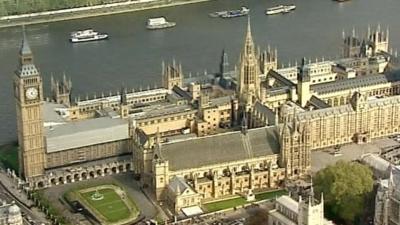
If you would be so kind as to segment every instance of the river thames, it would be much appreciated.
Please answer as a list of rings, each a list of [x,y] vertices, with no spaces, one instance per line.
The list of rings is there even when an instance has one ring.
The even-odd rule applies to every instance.
[[[175,59],[181,62],[186,76],[190,72],[194,75],[217,70],[222,49],[226,49],[232,69],[238,61],[238,55],[242,47],[247,17],[228,19],[210,18],[208,12],[239,8],[245,6],[250,8],[252,31],[256,44],[264,49],[268,44],[277,48],[280,62],[286,65],[302,57],[321,58],[335,57],[339,55],[343,28],[350,34],[354,25],[361,35],[365,35],[369,23],[374,28],[379,22],[383,29],[390,27],[391,48],[400,48],[400,16],[398,12],[400,0],[354,0],[340,4],[331,0],[276,1],[256,0],[219,0],[190,5],[83,19],[28,26],[26,30],[31,47],[34,52],[35,60],[44,80],[45,95],[49,96],[49,82],[51,74],[60,78],[64,72],[73,79],[73,96],[113,91],[117,91],[122,85],[132,88],[160,85],[161,62]],[[18,62],[18,50],[21,40],[21,28],[0,28],[0,143],[16,140],[15,104],[12,94],[12,78]],[[107,32],[110,36],[110,40],[88,43],[72,44],[68,42],[69,32],[90,27],[101,32]],[[145,25],[147,18],[165,16],[168,20],[177,22],[177,26],[171,29],[152,31],[146,30]],[[266,8],[283,3],[295,3],[297,8],[294,12],[284,15],[266,16],[264,12]]]

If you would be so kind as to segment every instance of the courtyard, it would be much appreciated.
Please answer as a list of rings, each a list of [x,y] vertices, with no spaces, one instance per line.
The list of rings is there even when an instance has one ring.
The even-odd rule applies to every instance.
[[[87,180],[74,183],[70,183],[59,186],[55,186],[41,191],[44,198],[51,203],[52,208],[56,210],[72,224],[98,224],[89,216],[82,212],[77,212],[66,200],[68,193],[74,192],[80,195],[83,207],[94,211],[89,214],[97,214],[109,221],[108,224],[118,224],[121,222],[111,222],[121,217],[129,214],[129,207],[137,209],[131,212],[132,217],[136,211],[136,217],[135,221],[152,218],[156,217],[158,213],[156,208],[142,190],[139,183],[134,179],[132,173],[121,174],[103,177],[91,180]],[[103,197],[96,201],[90,198],[96,191]],[[108,188],[115,185],[118,188]]]
[[[133,201],[128,197],[123,189],[115,185],[101,185],[88,188],[76,190],[67,193],[68,199],[70,201],[77,201],[79,202],[98,219],[104,224],[124,224],[127,222],[135,220],[139,216],[139,212],[137,207]]]
[[[374,139],[369,143],[360,144],[352,143],[345,144],[337,148],[333,147],[312,151],[311,156],[311,170],[315,173],[329,165],[333,164],[340,160],[349,161],[360,160],[361,156],[365,154],[372,153],[379,154],[383,148],[386,148],[392,146],[400,146],[400,143],[392,139],[388,138],[382,138],[378,139]]]

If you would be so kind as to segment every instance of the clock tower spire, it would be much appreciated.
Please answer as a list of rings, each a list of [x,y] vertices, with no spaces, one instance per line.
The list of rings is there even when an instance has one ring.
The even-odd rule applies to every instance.
[[[25,33],[25,29],[23,27],[23,38],[21,47],[19,53],[19,63],[14,78],[14,85],[16,105],[17,128],[19,149],[19,155],[20,173],[28,182],[32,182],[32,178],[44,174],[45,164],[45,144],[44,137],[43,114],[43,96],[42,79],[39,72],[34,63],[34,58]]]

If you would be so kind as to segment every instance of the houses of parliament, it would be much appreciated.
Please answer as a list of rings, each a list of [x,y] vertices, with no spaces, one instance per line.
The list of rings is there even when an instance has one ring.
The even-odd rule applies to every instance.
[[[264,52],[255,48],[249,22],[238,64],[232,69],[226,53],[222,54],[218,73],[194,77],[185,75],[181,65],[174,61],[162,64],[162,87],[148,90],[129,90],[124,86],[117,93],[103,94],[87,99],[71,98],[72,82],[65,75],[61,80],[51,79],[51,96],[45,97],[42,76],[35,65],[34,57],[25,34],[19,54],[19,64],[14,77],[14,85],[17,114],[20,168],[21,174],[32,189],[43,188],[130,171],[137,175],[144,187],[149,188],[157,200],[165,203],[175,212],[179,212],[182,208],[201,204],[210,200],[236,194],[275,188],[284,185],[285,180],[298,178],[308,174],[311,166],[310,154],[312,150],[351,142],[364,143],[376,138],[400,132],[400,72],[394,67],[398,56],[389,50],[389,31],[377,27],[373,31],[369,28],[365,35],[358,35],[354,30],[349,36],[343,35],[342,58],[333,60],[315,60],[303,59],[291,67],[278,67],[278,52],[268,47]]]

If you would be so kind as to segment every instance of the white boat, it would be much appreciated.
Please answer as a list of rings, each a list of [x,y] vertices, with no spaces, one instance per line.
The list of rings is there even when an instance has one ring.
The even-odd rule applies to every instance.
[[[221,17],[221,16],[226,14],[229,12],[227,11],[218,11],[216,12],[210,13],[209,16],[214,17]]]
[[[228,11],[228,13],[220,16],[223,18],[232,18],[236,17],[245,16],[249,14],[250,10],[246,7],[242,6],[244,7],[240,7],[242,8],[238,10],[234,10]]]
[[[103,40],[108,38],[108,34],[104,33],[100,33],[95,31],[92,29],[88,29],[86,30],[76,31],[71,33],[70,35],[70,39],[69,40],[73,43],[84,42],[100,40]]]
[[[231,18],[237,17],[244,16],[248,15],[250,10],[246,7],[245,8],[244,6],[239,9],[226,11],[219,11],[208,14],[212,17]]]
[[[174,22],[169,22],[163,17],[160,17],[156,18],[152,18],[148,19],[147,24],[147,29],[161,29],[173,27],[177,24]]]
[[[268,15],[272,15],[277,14],[287,13],[291,11],[296,9],[296,6],[294,5],[277,5],[279,6],[272,7],[267,9],[265,13]]]

